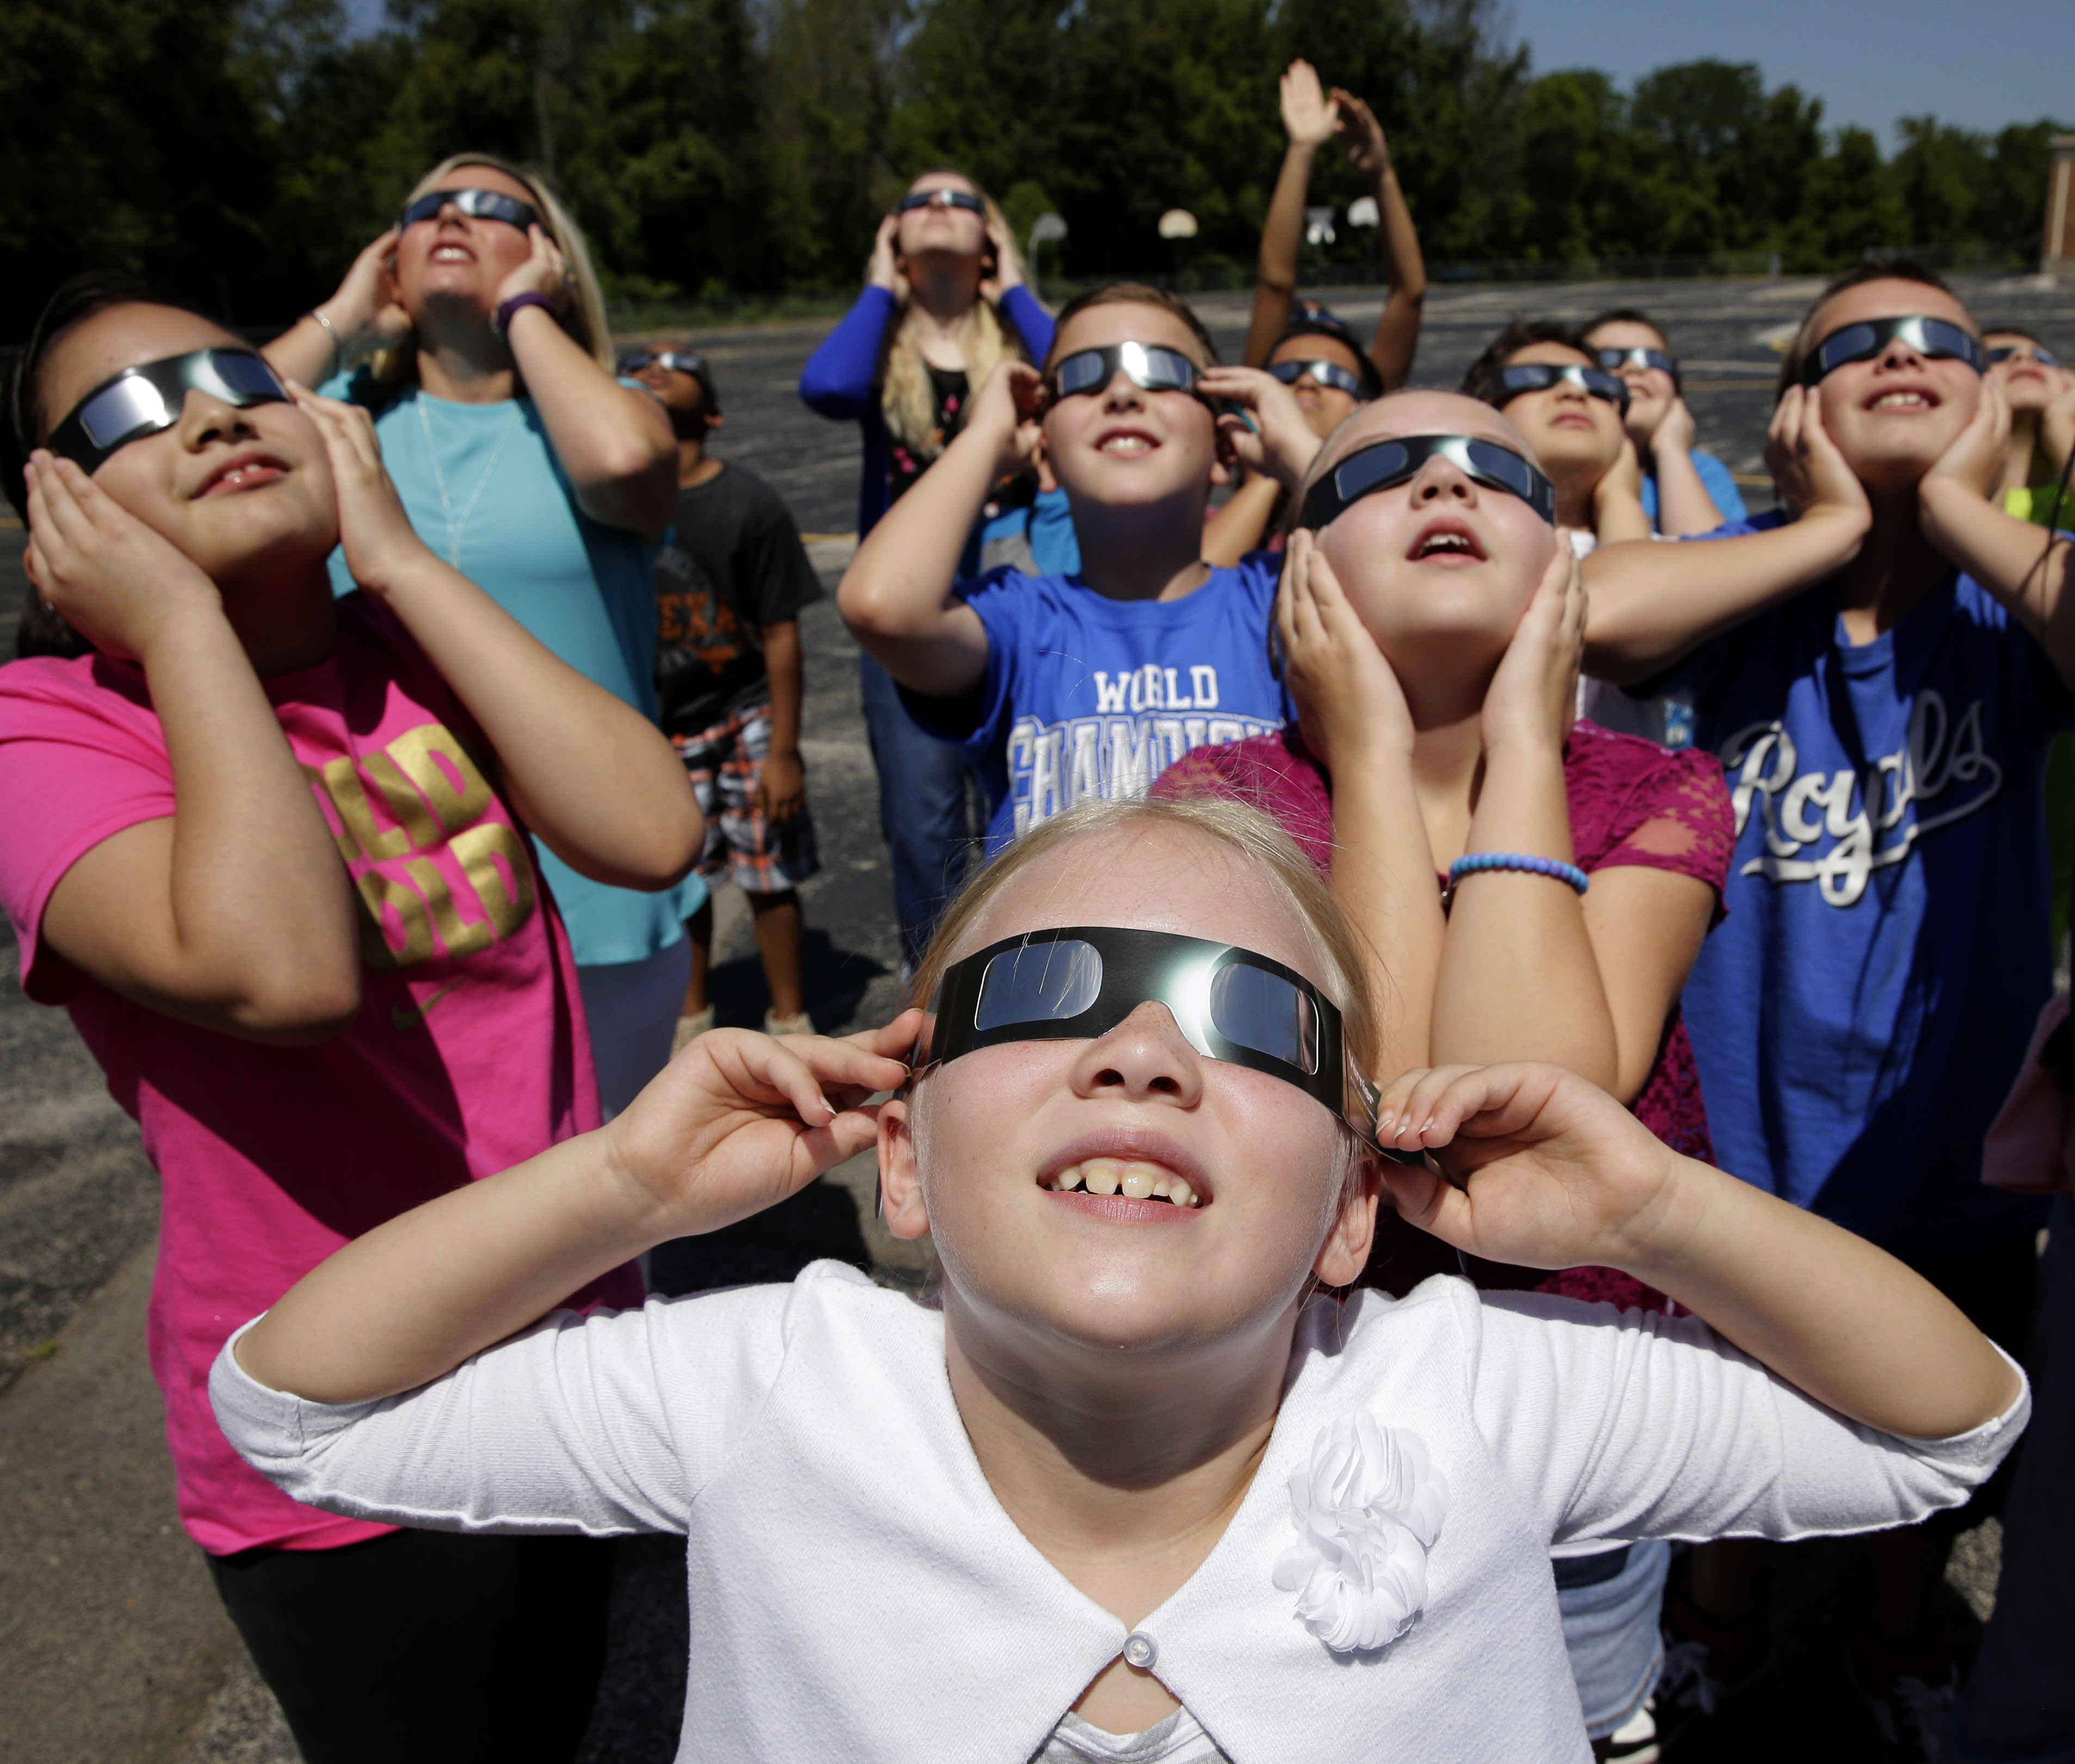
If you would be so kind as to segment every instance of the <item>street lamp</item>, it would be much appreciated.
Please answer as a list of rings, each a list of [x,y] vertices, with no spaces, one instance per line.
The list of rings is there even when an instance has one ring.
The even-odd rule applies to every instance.
[[[1048,211],[1038,217],[1031,226],[1025,254],[1034,293],[1039,280],[1037,248],[1043,242],[1063,241],[1068,235],[1068,226],[1062,217],[1055,212]]]

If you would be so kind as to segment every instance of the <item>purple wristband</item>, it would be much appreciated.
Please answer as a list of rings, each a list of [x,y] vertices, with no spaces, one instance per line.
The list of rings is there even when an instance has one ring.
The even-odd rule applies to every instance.
[[[553,302],[544,294],[530,291],[520,293],[502,302],[496,309],[493,320],[494,328],[500,337],[507,335],[509,325],[519,310],[528,306],[537,306],[548,312],[552,318],[557,317]]]

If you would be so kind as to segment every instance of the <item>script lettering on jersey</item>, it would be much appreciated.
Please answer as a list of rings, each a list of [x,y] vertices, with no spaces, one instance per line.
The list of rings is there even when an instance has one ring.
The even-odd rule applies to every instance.
[[[433,722],[407,731],[378,752],[341,756],[304,770],[320,797],[334,813],[333,837],[358,891],[362,960],[376,971],[395,972],[443,954],[451,959],[467,956],[509,937],[525,922],[535,904],[532,860],[516,829],[500,820],[483,818],[495,800],[487,779],[461,742],[442,725]]]
[[[1275,731],[1281,723],[1254,717],[1214,714],[1220,702],[1217,669],[1209,664],[1173,667],[1149,663],[1137,669],[1114,674],[1093,671],[1098,714],[1049,723],[1028,715],[1017,719],[1008,735],[1007,756],[1015,836],[1083,801],[1144,796],[1158,775],[1195,747],[1231,742]]]
[[[1725,743],[1721,753],[1729,778],[1739,841],[1755,805],[1763,830],[1763,851],[1742,866],[1741,872],[1781,883],[1815,881],[1825,903],[1848,908],[1861,899],[1872,872],[1903,862],[1922,837],[1980,811],[1998,796],[2004,782],[2003,768],[1986,750],[1980,699],[1953,718],[1940,693],[1920,689],[1912,706],[1903,748],[1874,760],[1862,774],[1849,769],[1800,772],[1793,739],[1777,719],[1750,726]]]

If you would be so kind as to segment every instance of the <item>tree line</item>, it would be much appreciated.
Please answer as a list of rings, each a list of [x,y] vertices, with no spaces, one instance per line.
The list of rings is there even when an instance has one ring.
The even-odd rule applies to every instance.
[[[340,0],[14,0],[0,12],[0,340],[19,339],[51,284],[85,266],[124,268],[246,323],[284,317],[321,296],[423,169],[459,147],[502,151],[547,169],[588,232],[611,296],[641,304],[723,302],[745,292],[847,289],[858,278],[877,219],[909,176],[941,164],[968,170],[1001,198],[1020,235],[1046,210],[1070,227],[1046,267],[1075,278],[1249,263],[1282,150],[1275,79],[1293,55],[1371,101],[1384,123],[1431,262],[1608,260],[1737,251],[1777,253],[1786,271],[1821,270],[1870,250],[1986,240],[2015,255],[2036,247],[2052,121],[1978,135],[1925,117],[1903,121],[1894,155],[1865,129],[1825,127],[1821,103],[1790,85],[1766,89],[1756,66],[1707,60],[1659,69],[1627,89],[1590,69],[1538,72],[1496,31],[1496,0],[390,0],[375,29],[357,28]],[[1360,193],[1344,166],[1321,164],[1312,201],[1344,205]],[[1182,246],[1158,238],[1158,216],[1178,206],[1195,214],[1198,234]],[[1320,257],[1357,262],[1368,241],[1344,225]]]

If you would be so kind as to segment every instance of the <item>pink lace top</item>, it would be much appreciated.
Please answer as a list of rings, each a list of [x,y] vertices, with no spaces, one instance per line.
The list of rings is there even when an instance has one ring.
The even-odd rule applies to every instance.
[[[1731,803],[1719,763],[1712,754],[1696,749],[1671,750],[1580,720],[1570,731],[1563,757],[1576,863],[1587,872],[1624,865],[1665,869],[1697,877],[1717,891],[1717,917],[1735,839]],[[1194,749],[1156,780],[1152,793],[1161,797],[1209,792],[1251,801],[1278,819],[1323,875],[1330,874],[1333,846],[1330,781],[1294,723],[1274,735]],[[1675,1006],[1645,1084],[1632,1106],[1638,1119],[1675,1151],[1713,1162],[1713,1149],[1690,1039]],[[1479,1284],[1512,1287],[1526,1285],[1578,1298],[1661,1310],[1668,1303],[1660,1294],[1613,1269],[1568,1269],[1552,1276],[1479,1263]],[[1380,1235],[1379,1252],[1392,1268],[1381,1280],[1373,1257],[1369,1283],[1393,1286],[1453,1262],[1423,1255],[1426,1244],[1389,1244]]]

